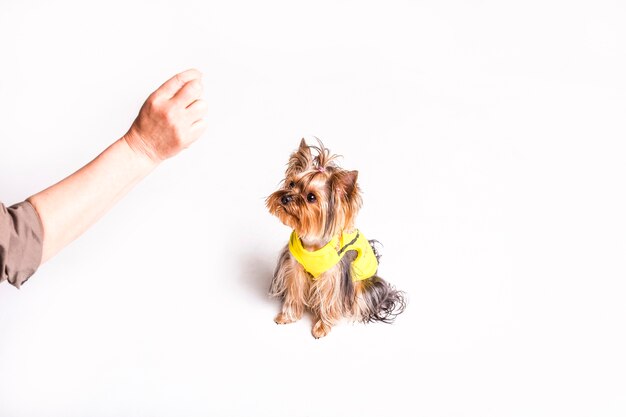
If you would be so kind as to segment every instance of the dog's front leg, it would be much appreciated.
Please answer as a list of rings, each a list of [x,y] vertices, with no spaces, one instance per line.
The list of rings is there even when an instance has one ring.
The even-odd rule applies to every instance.
[[[317,339],[324,337],[329,333],[332,327],[333,323],[326,319],[318,316],[317,315],[315,323],[312,329],[312,335]]]
[[[282,278],[282,282],[284,286],[283,299],[281,311],[274,320],[278,324],[285,324],[292,323],[302,318],[304,312],[307,305],[307,296],[309,289],[309,278],[307,274],[296,261],[292,259],[283,266],[282,274],[278,277]]]
[[[293,297],[289,294],[286,295],[281,308],[281,312],[275,317],[274,321],[278,324],[285,324],[292,323],[301,319],[304,312],[304,304],[299,301],[297,297]]]

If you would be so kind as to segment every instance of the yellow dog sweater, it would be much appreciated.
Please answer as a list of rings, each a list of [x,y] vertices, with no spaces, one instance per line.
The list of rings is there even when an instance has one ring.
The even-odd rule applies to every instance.
[[[303,266],[305,270],[309,273],[316,279],[322,274],[337,264],[343,257],[347,251],[354,250],[357,252],[357,257],[352,263],[353,281],[358,281],[367,279],[373,276],[376,272],[378,268],[378,261],[370,244],[360,232],[357,230],[352,233],[343,233],[339,236],[334,237],[330,242],[320,249],[316,251],[308,251],[303,247],[300,239],[295,231],[292,232],[289,242],[289,249],[294,258]]]

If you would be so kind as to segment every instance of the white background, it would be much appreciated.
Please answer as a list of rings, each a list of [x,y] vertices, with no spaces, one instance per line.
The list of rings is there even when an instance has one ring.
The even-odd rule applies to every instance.
[[[14,0],[0,4],[0,201],[17,203],[78,169],[126,131],[147,95],[176,72],[195,66],[204,72],[205,97],[210,106],[208,130],[192,148],[162,165],[87,233],[46,265],[19,291],[5,283],[0,288],[0,416],[343,416],[622,416],[626,414],[626,144],[626,7],[622,1],[455,1],[404,2],[326,1],[162,1],[54,2]],[[288,157],[301,138],[316,136],[342,158],[344,168],[358,169],[365,202],[357,226],[384,244],[380,274],[409,294],[409,307],[394,325],[342,323],[321,341],[310,336],[311,317],[286,327],[273,324],[279,303],[265,296],[277,256],[290,231],[265,211],[264,200],[280,182]]]

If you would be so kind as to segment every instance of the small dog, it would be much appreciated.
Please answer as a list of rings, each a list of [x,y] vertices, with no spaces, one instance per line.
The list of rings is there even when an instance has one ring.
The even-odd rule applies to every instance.
[[[335,164],[336,157],[318,140],[320,146],[308,146],[303,138],[298,150],[291,154],[282,187],[267,198],[266,203],[270,213],[278,217],[281,222],[293,229],[289,242],[280,254],[270,289],[270,295],[282,299],[281,312],[274,318],[277,325],[295,322],[301,318],[307,307],[315,315],[312,333],[315,338],[325,337],[342,317],[363,322],[379,321],[389,323],[406,308],[404,294],[376,275],[379,257],[373,241],[368,241],[354,225],[355,218],[362,204],[360,192],[357,182],[358,171],[345,171]],[[312,150],[317,152],[313,157]]]

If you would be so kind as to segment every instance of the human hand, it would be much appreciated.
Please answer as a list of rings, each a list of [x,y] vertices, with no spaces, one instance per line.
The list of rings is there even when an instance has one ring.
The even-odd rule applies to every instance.
[[[202,75],[198,70],[190,69],[174,76],[162,85],[148,97],[131,127],[124,137],[129,146],[139,155],[147,157],[154,163],[158,163],[175,155],[193,143],[206,130],[206,122],[203,118],[207,112],[207,103],[200,98],[203,90],[201,80]]]

